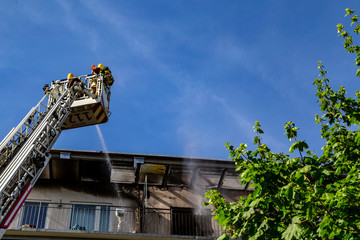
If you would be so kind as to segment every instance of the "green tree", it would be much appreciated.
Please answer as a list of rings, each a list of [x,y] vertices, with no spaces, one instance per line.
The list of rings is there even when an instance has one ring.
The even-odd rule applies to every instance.
[[[226,147],[230,152],[230,157],[235,161],[236,169],[240,174],[241,184],[251,183],[255,190],[246,198],[240,197],[238,202],[227,202],[221,194],[215,190],[207,191],[204,205],[213,205],[215,217],[223,228],[224,234],[218,239],[226,239],[240,237],[245,240],[250,239],[360,239],[360,132],[359,128],[360,120],[360,92],[356,90],[355,97],[347,97],[345,87],[340,87],[338,91],[334,91],[330,85],[323,65],[319,62],[319,77],[313,83],[316,87],[319,106],[322,114],[315,116],[316,123],[321,125],[321,137],[326,140],[322,153],[318,155],[309,151],[307,143],[296,138],[298,129],[292,121],[285,124],[285,133],[288,139],[293,142],[290,147],[289,152],[299,156],[294,158],[287,154],[271,152],[267,145],[262,142],[261,135],[263,131],[259,122],[255,122],[254,131],[256,135],[254,139],[255,151],[248,150],[246,144],[242,144],[237,148],[227,143]],[[356,54],[355,65],[360,66],[360,47],[354,44],[354,38],[345,29],[343,25],[337,24],[339,37],[344,38],[344,47],[350,53]],[[353,10],[346,9],[346,16],[351,18],[351,28],[356,36],[360,33],[360,28],[358,17]],[[360,77],[360,67],[355,76]]]

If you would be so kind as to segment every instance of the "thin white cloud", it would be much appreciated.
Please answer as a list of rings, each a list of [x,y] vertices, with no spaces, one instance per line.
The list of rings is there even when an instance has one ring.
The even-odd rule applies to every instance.
[[[146,22],[126,16],[106,5],[102,7],[102,11],[90,11],[89,14],[96,15],[97,19],[110,29],[125,43],[132,52],[152,66],[166,79],[175,86],[178,90],[179,95],[175,96],[169,108],[176,109],[177,114],[174,120],[177,125],[178,140],[182,142],[184,154],[188,156],[202,154],[206,151],[206,148],[212,148],[218,144],[220,148],[228,140],[226,135],[232,135],[247,136],[237,141],[245,141],[253,138],[252,126],[254,124],[245,117],[245,113],[240,114],[236,107],[230,106],[225,99],[220,97],[203,83],[201,79],[196,79],[192,76],[188,76],[185,70],[175,68],[162,60],[158,51],[162,49],[159,45],[162,42],[156,42],[156,35],[161,33],[170,31],[173,36],[188,36],[179,30],[177,30],[165,24],[161,26],[152,26],[151,23]],[[251,55],[254,49],[249,49],[241,48],[230,40],[221,39],[216,46],[214,59],[224,60],[227,64],[241,65],[250,71],[253,71],[265,78],[268,72],[264,65],[251,65],[257,60],[255,55]],[[205,109],[211,109],[212,107],[223,109],[213,113],[222,116],[224,122],[219,122],[218,125],[225,125],[230,122],[234,123],[224,127],[220,131],[218,126],[210,126],[206,119],[202,119],[201,112]],[[67,24],[73,31],[84,30],[84,26],[71,14],[71,6],[66,2],[59,1],[66,14]],[[89,1],[80,2],[89,10],[93,10],[95,2]],[[183,44],[192,44],[192,38],[180,37]],[[155,31],[148,35],[143,30],[151,28]],[[97,44],[101,44],[101,38]],[[117,63],[114,63],[114,70]]]
[[[308,91],[311,89],[307,87],[311,84],[311,78],[307,84],[299,73],[297,66],[292,66],[291,62],[294,57],[295,48],[286,58],[282,57],[289,52],[278,47],[276,48],[283,52],[275,52],[271,46],[271,41],[268,43],[264,43],[263,40],[254,40],[254,42],[250,44],[241,43],[241,39],[233,39],[230,37],[219,36],[217,40],[213,42],[213,58],[218,60],[219,64],[225,62],[231,66],[229,67],[244,69],[244,71],[251,73],[263,85],[266,85],[270,87],[269,91],[295,102],[298,101],[298,94],[299,88],[304,88]],[[281,39],[280,32],[278,38]]]
[[[239,129],[241,129],[241,133],[242,132],[250,137],[253,136],[245,133],[250,132],[251,132],[254,123],[251,122],[239,113],[234,107],[230,107],[228,103],[224,100],[226,99],[220,97],[216,95],[213,95],[212,98],[222,106],[226,113],[232,117],[235,121],[236,123],[236,127]]]
[[[237,139],[237,140],[242,141],[251,141],[251,142],[247,142],[249,146],[252,141],[253,137],[254,139],[255,134],[253,131],[253,127],[255,123],[250,121],[245,117],[241,114],[239,113],[239,109],[236,108],[229,105],[224,98],[215,95],[214,94],[213,99],[217,102],[223,107],[224,111],[227,115],[231,116],[235,123],[234,128],[234,130],[238,131],[238,134],[243,137]],[[265,134],[261,136],[263,139],[263,143],[264,143],[276,149],[276,150],[281,149],[286,149],[284,143],[280,141],[276,140],[276,138],[265,132]],[[231,143],[234,144],[239,144],[237,143]]]
[[[33,3],[23,1],[21,4],[21,9],[20,7],[15,10],[19,10],[23,16],[27,17],[27,18],[30,22],[30,23],[38,25],[42,25],[48,22],[47,16],[46,16],[42,10],[42,9],[37,8],[37,6],[32,4]]]
[[[99,40],[101,36],[101,29],[91,28],[85,21],[84,23],[80,20],[81,16],[80,14],[84,14],[85,13],[80,13],[74,8],[73,3],[75,2],[71,2],[60,0],[56,0],[57,3],[65,14],[61,14],[62,18],[63,25],[71,31],[73,32],[74,36],[79,36],[84,40],[81,42],[88,46],[88,47],[92,52],[97,53],[101,50],[101,44]],[[69,34],[69,39],[73,38],[73,36]]]
[[[118,35],[121,39],[125,39],[131,49],[137,53],[141,53],[144,58],[151,59],[153,55],[151,52],[151,48],[148,47],[148,41],[141,41],[141,35],[133,30],[131,30],[131,26],[134,26],[133,21],[134,23],[135,19],[124,19],[120,12],[116,12],[108,5],[102,5],[99,11],[94,11],[94,5],[99,2],[89,1],[81,1],[82,5],[88,10],[88,14],[92,14],[95,18],[105,26],[111,26],[111,29],[115,30]],[[97,28],[92,30],[97,32]],[[106,36],[105,32],[102,33]],[[98,29],[100,31],[103,29]]]
[[[175,121],[177,125],[178,140],[182,142],[184,155],[191,156],[202,154],[215,146],[223,147],[223,145],[227,140],[227,135],[236,132],[247,139],[253,138],[252,128],[253,124],[244,115],[237,112],[236,108],[232,107],[222,98],[218,96],[200,80],[187,75],[183,70],[175,69],[156,56],[162,55],[155,51],[162,48],[157,46],[153,39],[149,36],[144,35],[141,31],[143,23],[132,19],[127,19],[118,12],[114,12],[112,9],[104,7],[103,11],[97,13],[100,20],[106,25],[116,30],[118,37],[125,39],[128,46],[133,52],[156,68],[166,79],[178,88],[179,95],[175,96],[175,100],[170,103],[177,113]],[[205,109],[210,109],[215,106],[224,110],[213,113],[221,115],[229,121],[234,123],[219,130],[214,130],[206,123],[206,119],[201,118],[200,113]],[[225,54],[228,62],[236,64],[242,63],[248,68],[253,70],[247,57],[248,52],[244,52],[239,48],[235,48],[231,46],[226,50],[221,52]],[[184,35],[164,25],[165,28],[158,31],[169,31],[178,36]],[[93,6],[92,2],[84,1],[83,4],[87,6],[90,10]],[[191,39],[181,38],[185,41],[191,42]],[[218,122],[219,125],[226,124]],[[132,23],[127,25],[124,22]],[[135,24],[137,27],[132,28]]]

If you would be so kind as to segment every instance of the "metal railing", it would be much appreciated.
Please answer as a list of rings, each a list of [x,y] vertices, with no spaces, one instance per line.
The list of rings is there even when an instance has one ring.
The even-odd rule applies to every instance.
[[[215,238],[221,235],[221,228],[213,218],[210,210],[206,209],[199,210],[184,208],[159,209],[151,208],[134,208],[105,205],[77,204],[68,204],[45,202],[26,202],[12,224],[8,229],[20,229],[25,230],[29,228],[35,229],[40,231],[43,229],[57,231],[82,231],[103,233],[106,232],[154,234],[159,235],[174,235],[199,236]]]

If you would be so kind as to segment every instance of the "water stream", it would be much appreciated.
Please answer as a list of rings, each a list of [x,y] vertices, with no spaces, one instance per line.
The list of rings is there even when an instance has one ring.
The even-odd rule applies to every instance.
[[[112,168],[111,161],[106,144],[101,130],[99,126],[100,125],[95,125],[96,127],[97,132],[102,145],[104,155],[105,155],[107,166],[109,170],[111,176]],[[116,194],[117,197],[120,197],[120,194],[121,192],[117,183],[112,184],[112,185],[114,189],[113,189]]]

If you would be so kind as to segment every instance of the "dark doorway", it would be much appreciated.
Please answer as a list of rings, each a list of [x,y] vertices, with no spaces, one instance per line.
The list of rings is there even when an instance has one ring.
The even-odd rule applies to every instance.
[[[212,234],[211,221],[211,211],[207,209],[180,208],[175,207],[171,209],[171,233],[175,235],[203,236],[209,236]]]

